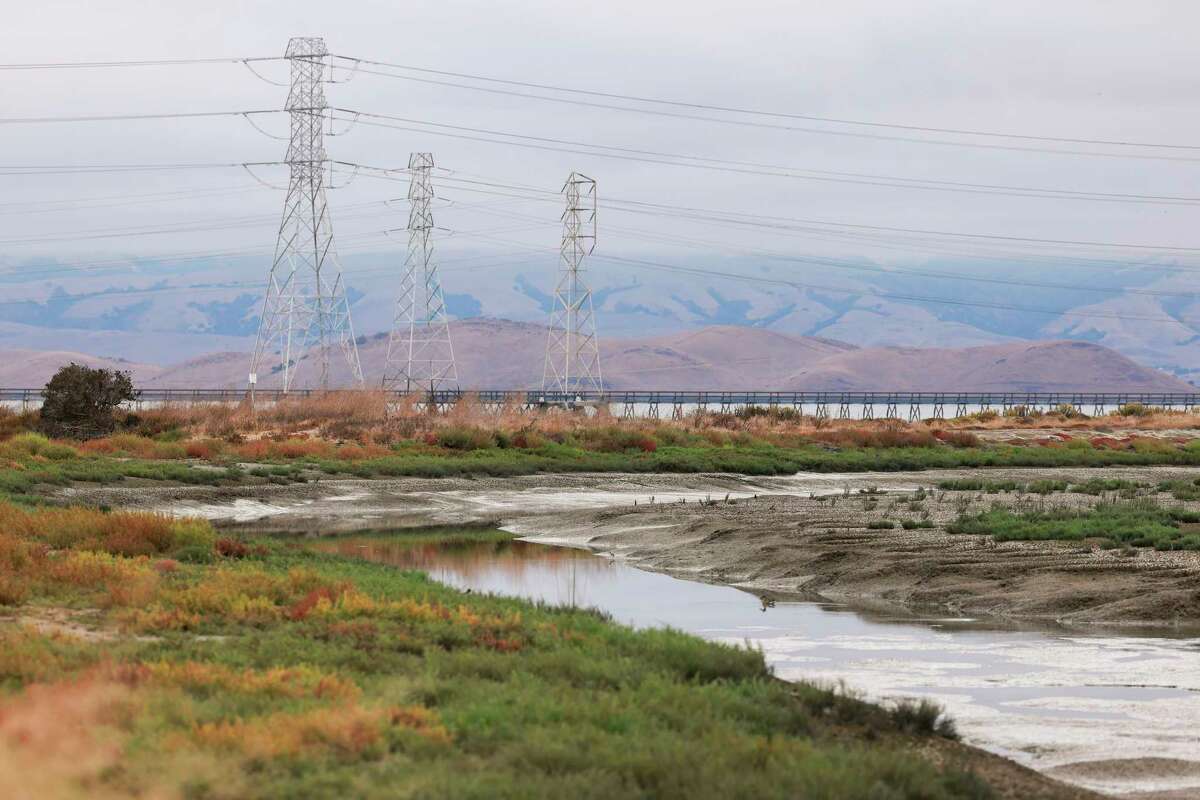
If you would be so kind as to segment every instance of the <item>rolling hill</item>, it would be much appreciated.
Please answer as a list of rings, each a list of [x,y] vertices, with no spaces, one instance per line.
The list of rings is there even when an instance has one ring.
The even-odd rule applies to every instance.
[[[1169,374],[1143,366],[1105,346],[1079,341],[1017,342],[962,348],[859,347],[829,339],[783,334],[769,329],[735,326],[714,326],[688,332],[647,338],[602,340],[602,368],[609,388],[700,389],[847,390],[1190,391],[1193,387]],[[494,319],[472,319],[451,324],[462,387],[512,389],[539,387],[547,332],[543,325]],[[215,353],[145,373],[141,384],[147,388],[244,387],[250,357],[245,353]],[[363,339],[359,350],[368,385],[378,382],[388,346],[385,335]],[[333,382],[347,384],[349,372],[336,356],[333,361]],[[278,385],[274,376],[260,374],[260,387]],[[302,360],[302,375],[311,371]]]

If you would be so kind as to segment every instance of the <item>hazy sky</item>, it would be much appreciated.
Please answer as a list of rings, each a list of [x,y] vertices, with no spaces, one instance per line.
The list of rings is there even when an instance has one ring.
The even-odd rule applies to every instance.
[[[291,35],[323,35],[332,52],[403,64],[619,93],[866,121],[1064,137],[1200,145],[1200,50],[1194,45],[1200,10],[1195,2],[978,2],[923,0],[904,2],[625,2],[406,2],[41,0],[5,17],[5,63],[281,55]],[[332,157],[374,165],[403,166],[412,150],[433,150],[438,164],[461,175],[557,189],[572,168],[593,175],[604,197],[851,223],[1038,237],[1200,247],[1197,205],[1157,205],[994,196],[727,173],[520,148],[361,125],[327,144]],[[439,123],[777,166],[956,182],[1149,195],[1199,196],[1200,162],[1042,154],[780,131],[578,107],[362,74],[327,89],[331,104]],[[0,257],[9,263],[34,254],[80,258],[271,246],[282,193],[258,188],[243,171],[0,177]],[[278,109],[287,90],[262,82],[239,64],[117,69],[0,72],[1,117]],[[264,137],[239,118],[0,126],[4,165],[259,161],[281,159],[285,143]],[[721,243],[732,252],[752,248],[920,262],[923,240],[905,242],[905,250],[881,249],[876,241],[812,238],[602,210],[601,250],[626,256],[695,257],[696,249],[654,240],[647,232]],[[558,210],[554,204],[500,201],[446,185],[438,221],[474,247],[513,248],[472,234],[554,248]],[[405,223],[405,207],[376,202],[404,196],[405,184],[361,177],[331,198],[343,246]],[[184,224],[227,227],[186,233],[24,243],[29,239]],[[751,117],[740,118],[801,127],[904,136],[902,131]],[[917,138],[1070,149],[1082,146],[914,133]],[[95,197],[97,203],[67,210],[43,204],[31,215],[11,203]],[[136,203],[129,195],[178,191],[213,191]],[[1200,149],[1131,151],[1200,160]],[[286,80],[286,64],[268,61],[259,68],[270,79]],[[258,118],[268,132],[286,133],[285,117]],[[262,178],[280,183],[283,171],[263,169]],[[1130,152],[1127,147],[1095,146],[1083,149]]]

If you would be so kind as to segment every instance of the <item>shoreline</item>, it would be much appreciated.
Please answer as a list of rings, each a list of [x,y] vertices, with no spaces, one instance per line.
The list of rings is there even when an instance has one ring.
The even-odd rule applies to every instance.
[[[806,519],[817,513],[851,524],[864,487],[909,492],[944,479],[973,474],[969,471],[796,476],[779,480],[729,475],[546,475],[501,479],[440,479],[334,480],[290,486],[220,487],[107,487],[70,490],[71,499],[122,505],[133,502],[145,510],[206,511],[221,527],[236,531],[336,534],[401,527],[493,523],[531,541],[580,547],[679,578],[726,585],[759,595],[822,602],[894,623],[921,622],[921,611],[946,612],[946,603],[916,604],[908,592],[902,601],[886,591],[851,590],[840,594],[831,580],[818,591],[812,579],[797,583],[808,571],[792,576],[739,574],[736,562],[748,554],[785,564],[792,550],[769,538],[780,533],[780,517],[793,514]],[[1114,622],[1048,614],[1006,614],[992,607],[977,612],[979,629],[1047,627],[1061,632],[1064,625],[1097,633],[1114,629]],[[955,551],[954,544],[983,538],[945,534],[937,530],[862,531],[901,538],[905,546],[887,551],[887,560],[924,558],[927,554],[912,550],[912,536],[939,542],[939,549],[969,561],[973,551]],[[1030,479],[1095,473],[1079,470],[1021,469],[988,471],[991,477]],[[1017,551],[1080,550],[1078,543],[1007,543]],[[1119,477],[1164,479],[1186,473],[1180,469],[1122,470]],[[1169,635],[1179,630],[1151,620],[1137,626],[1140,634]],[[714,547],[724,552],[725,566],[688,561],[688,552],[711,559]],[[1128,777],[1146,766],[1141,758],[1112,771]],[[1152,791],[1121,795],[1139,799],[1179,797]],[[1082,774],[1061,775],[1076,784],[1096,781]],[[244,514],[231,513],[236,502],[245,503]],[[1073,764],[1075,771],[1091,769],[1084,761]],[[893,588],[913,576],[893,577]],[[842,579],[853,584],[858,579],[847,573]],[[814,491],[825,493],[821,499],[806,496]],[[651,507],[644,502],[650,494],[657,499]],[[726,490],[734,502],[723,502]]]
[[[217,487],[172,486],[71,487],[55,494],[66,501],[207,517],[223,528],[330,534],[425,525],[496,524],[537,541],[567,544],[619,556],[642,568],[735,587],[761,595],[885,607],[911,613],[947,612],[1023,622],[1164,630],[1200,628],[1200,552],[1138,549],[1133,556],[1085,542],[1055,541],[994,542],[988,537],[945,533],[944,525],[962,509],[1017,502],[1017,495],[931,490],[939,480],[977,475],[975,469],[912,472],[811,474],[772,478],[726,474],[550,474],[500,478],[335,479],[303,484]],[[924,488],[928,494],[919,511],[935,526],[927,529],[868,530],[881,501],[903,506],[905,496]],[[1022,468],[988,470],[989,479],[1094,477],[1090,469]],[[1154,481],[1196,473],[1179,467],[1106,469],[1105,477]],[[1080,506],[1097,502],[1097,496],[1063,495],[1059,501]],[[900,508],[893,516],[913,519],[918,512]]]

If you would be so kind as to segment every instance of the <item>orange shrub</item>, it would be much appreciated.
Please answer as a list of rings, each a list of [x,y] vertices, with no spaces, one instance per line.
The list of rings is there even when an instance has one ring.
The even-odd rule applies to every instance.
[[[230,692],[296,699],[309,698],[344,701],[357,699],[361,692],[354,682],[308,666],[280,667],[263,670],[247,669],[239,671],[220,665],[194,661],[174,662],[163,661],[129,667],[133,680],[197,692],[225,693]]]
[[[354,704],[297,713],[280,713],[246,721],[238,720],[198,724],[193,731],[193,738],[201,744],[259,759],[322,753],[346,760],[355,760],[381,754],[385,734],[391,729],[408,729],[434,742],[449,743],[450,737],[435,713],[422,707],[364,708]]]
[[[84,441],[78,445],[79,451],[87,453],[110,455],[115,454],[144,459],[181,459],[187,456],[183,445],[172,442],[161,442],[131,433],[122,433],[106,437]]]
[[[184,450],[187,457],[192,458],[206,460],[210,460],[220,455],[225,450],[225,443],[216,439],[200,439],[188,441],[184,445]]]

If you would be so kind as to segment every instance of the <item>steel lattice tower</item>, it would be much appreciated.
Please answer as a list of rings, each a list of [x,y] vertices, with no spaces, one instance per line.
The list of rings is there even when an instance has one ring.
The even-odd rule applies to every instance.
[[[383,388],[432,392],[458,388],[458,378],[442,289],[433,255],[432,231],[433,219],[431,204],[434,197],[431,176],[434,161],[431,153],[412,153],[409,160],[410,180],[408,195],[410,206],[408,229],[409,239],[403,277],[398,295],[383,376]]]
[[[582,278],[583,260],[594,251],[596,239],[596,184],[594,180],[573,171],[561,190],[567,202],[562,216],[563,226],[560,261],[560,273],[551,314],[542,385],[542,391],[567,395],[583,391],[602,391],[603,387],[591,290]]]
[[[335,251],[323,169],[327,159],[323,139],[322,120],[328,106],[324,93],[325,72],[329,53],[322,38],[292,38],[284,55],[290,61],[291,85],[285,109],[290,113],[290,139],[286,157],[290,178],[249,377],[249,386],[252,394],[261,368],[277,351],[284,392],[296,387],[301,360],[317,360],[317,386],[328,389],[330,350],[339,348],[348,362],[353,379],[361,385],[362,373],[339,263]]]

